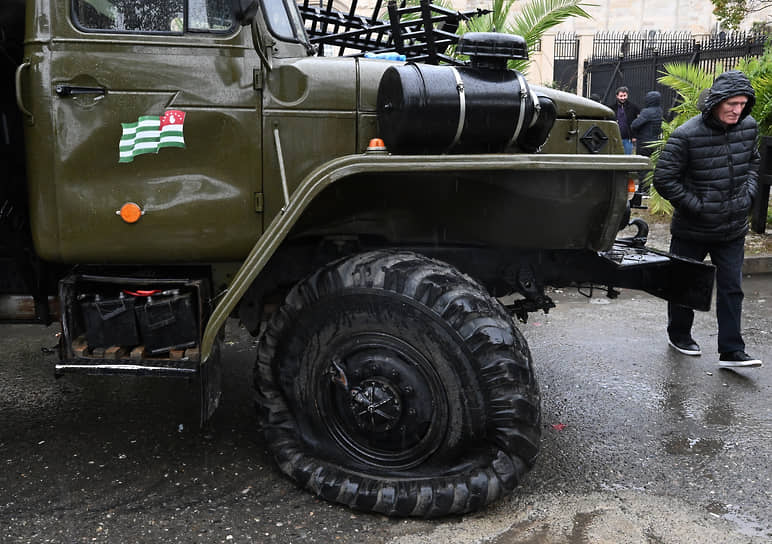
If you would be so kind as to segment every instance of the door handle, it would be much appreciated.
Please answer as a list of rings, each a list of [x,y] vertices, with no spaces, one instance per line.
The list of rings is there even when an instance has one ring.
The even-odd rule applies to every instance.
[[[29,62],[25,61],[17,67],[15,74],[15,85],[16,103],[18,108],[28,119],[30,124],[34,124],[34,116],[25,106],[22,99],[22,88],[21,77],[23,70],[32,66]]]
[[[102,96],[106,95],[106,89],[102,87],[93,87],[75,86],[60,84],[55,86],[55,91],[58,96],[61,97],[77,96],[91,94]]]

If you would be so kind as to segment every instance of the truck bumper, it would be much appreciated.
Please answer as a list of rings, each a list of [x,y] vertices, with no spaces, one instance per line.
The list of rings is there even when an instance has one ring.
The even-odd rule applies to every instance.
[[[625,240],[617,240],[609,251],[599,253],[593,280],[610,286],[640,290],[671,302],[697,310],[706,311],[710,310],[715,276],[715,266],[649,248],[637,246],[636,242]]]

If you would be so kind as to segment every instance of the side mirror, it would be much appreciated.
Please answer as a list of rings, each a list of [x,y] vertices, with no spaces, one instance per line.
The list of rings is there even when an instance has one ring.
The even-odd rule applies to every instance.
[[[250,25],[252,22],[258,9],[258,0],[231,0],[231,9],[233,17],[240,25],[245,26]]]

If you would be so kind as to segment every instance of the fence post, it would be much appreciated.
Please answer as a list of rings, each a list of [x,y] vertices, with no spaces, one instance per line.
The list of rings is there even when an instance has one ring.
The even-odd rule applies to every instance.
[[[588,73],[588,68],[589,64],[587,59],[591,59],[594,45],[594,35],[579,35],[579,42],[578,59],[585,59],[582,65],[582,71],[577,80],[583,81],[583,96],[590,96],[591,92],[589,87],[590,83],[590,77]]]
[[[691,64],[696,65],[700,62],[701,44],[695,41],[693,44],[693,53],[691,58],[689,62]]]

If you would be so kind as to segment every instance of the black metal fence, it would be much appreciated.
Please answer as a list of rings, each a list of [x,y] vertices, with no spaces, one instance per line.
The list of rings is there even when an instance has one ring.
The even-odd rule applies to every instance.
[[[579,63],[579,48],[580,42],[575,33],[558,33],[555,38],[554,49],[554,68],[553,79],[556,86],[563,90],[575,92],[577,87],[577,83]]]
[[[710,72],[716,69],[727,70],[734,68],[739,60],[761,56],[767,38],[766,34],[746,33],[722,33],[696,37],[684,32],[665,33],[644,31],[636,33],[596,33],[593,43],[593,55],[584,64],[583,96],[594,98],[606,104],[613,103],[616,88],[623,85],[628,87],[630,100],[643,108],[645,94],[649,91],[656,90],[662,93],[662,104],[666,111],[676,104],[677,96],[675,91],[658,83],[657,79],[663,75],[665,63],[688,63],[697,65]]]

